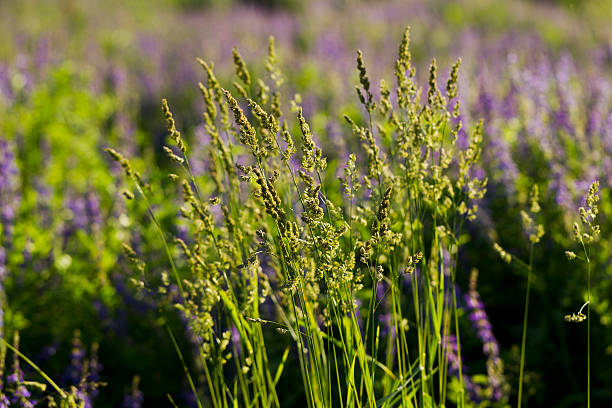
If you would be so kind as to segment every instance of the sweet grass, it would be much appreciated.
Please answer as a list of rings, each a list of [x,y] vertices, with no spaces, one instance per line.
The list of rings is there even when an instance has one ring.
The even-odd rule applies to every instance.
[[[208,176],[215,188],[206,194],[189,166],[188,149],[165,99],[162,107],[173,146],[163,148],[181,171],[169,176],[182,187],[184,204],[180,211],[191,227],[188,241],[175,237],[173,249],[148,200],[150,188],[125,157],[113,149],[106,150],[123,168],[146,204],[164,245],[180,296],[176,305],[199,340],[199,354],[207,386],[207,399],[212,406],[280,406],[277,384],[287,363],[290,348],[297,354],[306,406],[374,407],[447,405],[449,337],[454,332],[459,358],[459,390],[451,402],[458,406],[466,405],[455,278],[463,223],[474,219],[487,182],[474,171],[481,153],[482,123],[474,125],[467,149],[456,147],[457,135],[462,126],[457,95],[458,61],[452,68],[444,93],[438,87],[436,61],[430,65],[427,94],[422,101],[409,49],[409,33],[406,29],[396,62],[394,90],[381,80],[379,100],[375,100],[362,53],[358,51],[357,64],[360,85],[355,89],[364,111],[363,117],[344,117],[361,149],[348,157],[338,192],[323,151],[318,147],[302,108],[293,100],[288,111],[283,109],[282,80],[271,39],[266,67],[268,78],[254,80],[236,48],[233,52],[237,78],[233,92],[221,87],[211,65],[199,59],[208,80],[200,86],[205,104],[204,127],[211,139]],[[270,336],[286,336],[292,341],[280,360],[266,349]],[[126,243],[127,254],[138,265],[143,277],[136,284],[152,291],[146,265]],[[389,324],[381,323],[382,309],[387,309]],[[162,290],[168,290],[170,280],[162,276]],[[272,304],[272,310],[262,314],[262,303]],[[185,364],[193,393],[200,398]]]

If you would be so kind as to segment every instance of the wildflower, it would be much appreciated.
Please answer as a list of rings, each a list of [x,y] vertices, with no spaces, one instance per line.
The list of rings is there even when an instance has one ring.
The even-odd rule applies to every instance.
[[[463,383],[468,393],[469,398],[473,401],[477,401],[481,392],[476,384],[473,383],[469,376],[465,375],[465,364],[461,361],[462,359],[458,352],[458,344],[455,335],[451,334],[448,334],[443,337],[443,343],[446,350],[446,354],[449,365],[449,373],[458,377],[459,371],[459,367],[462,366],[464,371],[463,376]]]
[[[121,408],[141,408],[144,400],[144,396],[139,388],[140,380],[140,376],[134,376],[132,382],[131,388],[128,394],[125,395],[121,404]]]
[[[487,357],[487,369],[489,386],[491,389],[491,394],[494,400],[500,400],[504,393],[504,384],[503,363],[499,354],[499,345],[493,333],[491,323],[489,321],[479,294],[476,289],[478,272],[474,269],[471,274],[470,279],[470,287],[468,292],[465,296],[466,304],[470,307],[471,311],[469,315],[469,318],[479,337],[483,344],[483,350]]]

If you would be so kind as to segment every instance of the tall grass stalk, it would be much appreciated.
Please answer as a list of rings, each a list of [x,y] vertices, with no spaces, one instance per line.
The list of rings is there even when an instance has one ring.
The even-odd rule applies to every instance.
[[[590,364],[590,326],[591,294],[591,264],[588,247],[582,240],[582,247],[584,252],[585,260],[587,264],[587,300],[585,304],[587,307],[587,313],[586,317],[587,323],[587,408],[590,408],[591,375]],[[582,314],[583,307],[579,310],[578,315]]]
[[[599,181],[596,180],[591,184],[585,199],[585,207],[579,207],[578,212],[581,221],[582,227],[575,221],[573,225],[574,239],[579,244],[583,251],[584,257],[578,256],[572,251],[566,251],[565,254],[570,261],[577,258],[587,263],[587,299],[578,312],[565,316],[565,321],[579,323],[587,319],[587,407],[590,408],[591,400],[591,372],[590,349],[590,321],[591,299],[591,245],[598,237],[600,233],[600,227],[596,220],[599,210],[598,204],[599,200]],[[586,317],[582,312],[583,309],[588,306]]]
[[[458,61],[452,68],[444,97],[438,87],[436,60],[430,65],[427,97],[421,101],[409,50],[409,34],[407,30],[401,43],[395,69],[397,102],[390,101],[390,89],[382,81],[380,101],[374,99],[362,52],[356,57],[359,80],[357,95],[364,108],[363,116],[345,117],[355,141],[361,143],[361,154],[351,154],[345,166],[341,194],[331,194],[327,159],[316,142],[304,113],[295,100],[290,113],[281,111],[281,75],[277,68],[272,39],[266,66],[270,78],[255,80],[236,48],[233,53],[236,72],[235,93],[221,87],[209,64],[199,59],[208,79],[200,87],[205,104],[204,127],[211,138],[208,182],[194,173],[189,163],[187,145],[177,128],[166,100],[162,105],[172,146],[163,147],[168,156],[183,172],[169,175],[183,190],[181,213],[190,227],[190,240],[174,239],[183,259],[173,253],[147,196],[148,187],[126,158],[114,150],[108,150],[136,186],[161,237],[181,298],[176,305],[200,340],[199,351],[209,398],[214,407],[234,406],[240,399],[248,406],[277,407],[281,404],[276,388],[284,367],[291,363],[287,350],[280,361],[270,360],[266,348],[267,336],[286,335],[292,340],[302,380],[306,407],[420,407],[446,403],[448,351],[446,344],[452,325],[461,351],[455,281],[461,224],[474,219],[487,182],[471,172],[481,155],[482,123],[472,129],[468,148],[460,149],[455,142],[461,126],[457,96]],[[463,407],[465,397],[462,367],[459,361],[460,397],[455,403]],[[273,314],[263,316],[260,306],[268,297],[274,306]],[[384,312],[390,316],[389,323],[379,323]],[[292,207],[299,202],[301,213]]]
[[[527,275],[527,286],[526,290],[524,311],[523,322],[523,327],[521,345],[520,370],[519,377],[518,402],[518,407],[521,408],[522,399],[523,381],[524,375],[526,343],[527,331],[527,327],[529,308],[529,304],[531,284],[531,279],[533,264],[533,255],[534,245],[533,242],[530,246],[530,252],[528,268]]]
[[[518,392],[517,407],[521,407],[522,403],[524,376],[527,332],[530,300],[530,295],[532,282],[534,255],[535,245],[540,242],[545,233],[544,228],[542,224],[538,224],[536,218],[540,211],[538,184],[534,184],[529,193],[529,207],[525,210],[521,210],[520,215],[524,234],[528,237],[529,243],[529,260],[527,264],[519,258],[507,253],[502,247],[495,243],[494,248],[498,253],[503,261],[510,264],[511,263],[527,274],[527,281],[525,297],[522,329]]]

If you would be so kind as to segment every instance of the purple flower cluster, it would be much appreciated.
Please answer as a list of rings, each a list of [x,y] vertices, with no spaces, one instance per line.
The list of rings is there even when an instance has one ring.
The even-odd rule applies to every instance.
[[[612,152],[612,140],[609,123],[612,116],[611,92],[612,86],[607,73],[597,66],[585,70],[567,51],[557,57],[535,36],[529,43],[517,35],[514,41],[507,43],[503,41],[482,50],[477,48],[472,57],[467,53],[466,60],[481,61],[493,52],[498,58],[489,58],[485,69],[480,62],[465,68],[469,71],[476,71],[476,82],[463,93],[464,103],[474,118],[485,117],[486,146],[482,155],[490,181],[489,196],[502,192],[508,201],[514,201],[516,181],[520,172],[534,178],[543,166],[547,167],[548,190],[565,212],[574,210],[593,178],[612,181],[612,161],[608,157]]]
[[[470,311],[468,317],[477,333],[478,338],[482,341],[484,354],[487,356],[487,367],[488,387],[490,391],[490,399],[498,401],[505,397],[505,382],[503,370],[503,363],[499,354],[499,345],[493,333],[491,324],[486,313],[484,306],[479,294],[476,289],[477,279],[477,271],[473,270],[471,275],[469,291],[464,295],[464,299]]]
[[[73,335],[71,352],[70,357],[70,364],[68,368],[67,379],[68,382],[73,385],[79,384],[81,380],[84,368],[84,362],[86,355],[86,353],[81,340],[81,336],[80,331],[76,330]]]
[[[13,369],[11,374],[6,377],[6,390],[11,394],[5,396],[0,382],[0,403],[4,404],[6,401],[11,402],[6,405],[7,408],[12,405],[24,408],[32,408],[36,405],[37,401],[33,399],[31,393],[24,384],[24,377],[20,366],[18,354],[14,354],[13,365]],[[13,341],[13,346],[18,347],[19,345],[19,334],[15,333]],[[4,365],[4,361],[0,361],[0,365]],[[2,374],[2,370],[0,370],[0,374]],[[4,408],[1,404],[0,407]],[[10,395],[10,400],[8,397]]]
[[[458,353],[458,344],[455,335],[451,334],[447,334],[443,339],[444,343],[443,347],[444,347],[446,353],[448,364],[448,374],[456,376],[459,376],[459,368],[461,364],[462,370],[463,384],[470,400],[474,401],[478,401],[481,393],[478,385],[474,384],[471,379],[466,373],[466,367]]]
[[[19,207],[20,199],[18,192],[18,186],[19,170],[16,163],[15,155],[9,141],[5,140],[0,140],[0,224],[2,227],[2,242],[5,247],[8,243],[13,233],[13,224]]]
[[[70,222],[65,225],[63,235],[66,238],[72,235],[78,230],[82,230],[91,233],[101,227],[103,222],[100,205],[100,200],[98,194],[92,191],[90,191],[83,195],[78,195],[74,197],[66,196],[66,206],[70,211],[72,215]]]
[[[93,400],[98,396],[98,389],[99,377],[102,366],[99,361],[97,355],[97,344],[92,346],[89,360],[81,339],[81,334],[79,330],[76,330],[73,335],[70,364],[67,369],[66,380],[67,384],[73,386],[75,390],[76,398],[82,403],[84,408],[91,408],[93,405]]]
[[[70,364],[67,377],[68,381],[66,391],[80,407],[89,408],[93,407],[93,401],[98,394],[97,388],[99,384],[99,374],[102,367],[97,358],[97,345],[92,346],[91,358],[86,360],[86,354],[80,339],[80,334],[76,331],[74,337]],[[33,407],[43,400],[42,385],[36,382],[24,381],[25,377],[20,365],[20,357],[14,352],[13,357],[12,373],[6,377],[6,383],[3,382],[6,352],[6,348],[0,348],[0,408],[6,408],[14,406],[25,408]],[[17,348],[19,347],[19,334],[15,333],[12,344]]]
[[[5,301],[4,288],[3,284],[7,274],[8,252],[11,246],[14,223],[20,203],[20,196],[18,190],[18,184],[19,172],[12,148],[7,140],[0,140],[0,336],[3,332],[4,322],[4,309]]]
[[[130,391],[124,398],[121,405],[122,408],[141,408],[144,400],[144,396],[142,392],[141,392],[139,388],[140,378],[137,376],[133,378],[132,386]]]

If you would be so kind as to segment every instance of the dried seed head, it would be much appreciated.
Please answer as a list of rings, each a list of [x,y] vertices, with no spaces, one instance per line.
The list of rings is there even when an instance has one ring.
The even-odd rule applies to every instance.
[[[170,138],[175,142],[180,150],[184,154],[186,151],[186,146],[182,139],[180,132],[176,128],[172,113],[169,108],[168,103],[166,99],[162,99],[162,111],[166,119],[167,123],[167,128],[170,134]]]
[[[255,130],[246,117],[235,99],[229,91],[222,89],[222,91],[231,110],[233,112],[236,123],[240,126],[240,142],[252,148],[253,155],[258,158],[262,156],[262,151],[258,143]]]
[[[366,68],[363,59],[363,54],[359,49],[357,52],[357,67],[359,74],[359,79],[362,89],[357,86],[356,90],[361,103],[365,106],[369,113],[370,113],[375,109],[375,105],[373,101],[373,97],[370,88],[370,82],[368,77]]]
[[[429,70],[429,76],[428,83],[429,87],[428,92],[428,105],[433,106],[436,102],[438,92],[437,83],[437,68],[436,59],[434,58],[431,63]]]
[[[127,200],[133,200],[134,198],[134,194],[130,191],[128,190],[124,190],[122,193]]]
[[[184,159],[183,158],[176,155],[169,147],[165,146],[163,146],[163,149],[171,160],[179,164],[183,164],[184,163]]]
[[[565,321],[570,322],[578,323],[583,321],[586,319],[586,315],[585,315],[581,313],[575,314],[577,313],[573,313],[573,314],[564,316]]]
[[[232,51],[234,65],[237,75],[240,79],[247,87],[251,85],[251,80],[249,72],[244,61],[239,53],[237,48],[235,46]]]
[[[460,57],[451,68],[450,77],[447,83],[446,90],[447,88],[447,94],[449,101],[457,96],[458,80],[458,73],[459,67],[461,63]]]
[[[378,265],[376,269],[376,278],[377,282],[381,282],[384,278],[384,273],[383,275],[384,270],[382,266],[380,265]]]
[[[510,263],[512,259],[511,255],[504,250],[498,243],[494,243],[494,248],[497,253],[498,251],[498,253],[504,262],[509,263]]]
[[[377,214],[377,218],[381,223],[386,220],[389,214],[390,199],[392,190],[392,187],[388,187],[385,192],[382,198]]]

